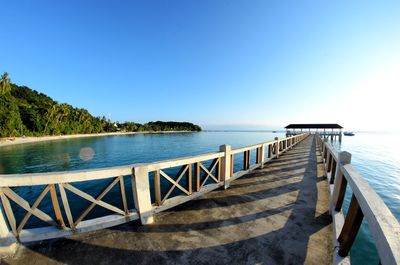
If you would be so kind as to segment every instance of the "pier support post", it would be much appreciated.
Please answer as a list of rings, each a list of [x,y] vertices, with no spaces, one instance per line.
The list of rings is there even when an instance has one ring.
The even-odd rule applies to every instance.
[[[263,143],[260,149],[261,155],[260,153],[261,157],[260,159],[261,161],[261,168],[264,168],[265,160],[265,146]]]
[[[230,180],[231,174],[231,162],[232,164],[231,157],[231,146],[229,145],[221,145],[219,148],[220,152],[224,152],[224,156],[222,158],[222,169],[221,180],[224,181],[224,189],[226,189],[229,187],[230,183],[229,178]]]
[[[279,158],[279,152],[280,146],[279,145],[279,141],[278,137],[275,137],[274,139],[276,142],[276,158]]]
[[[10,232],[9,228],[5,219],[5,214],[3,210],[3,206],[1,200],[0,201],[0,256],[14,254],[16,250],[17,246],[17,241],[14,235]]]
[[[150,191],[150,187],[148,171],[148,166],[135,166],[132,170],[132,186],[135,205],[140,217],[141,223],[144,225],[153,223],[154,220],[153,215],[153,209],[151,201]]]

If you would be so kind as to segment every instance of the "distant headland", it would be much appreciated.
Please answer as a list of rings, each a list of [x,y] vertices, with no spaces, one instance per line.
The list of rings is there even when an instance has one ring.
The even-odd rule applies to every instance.
[[[202,131],[201,127],[190,122],[160,121],[150,122],[143,124],[132,122],[114,122],[104,117],[95,117],[88,112],[88,110],[81,108],[77,108],[65,103],[59,103],[48,96],[24,86],[19,86],[12,83],[7,72],[1,76],[0,83],[0,138],[5,138],[24,137],[52,136],[100,134],[142,132],[165,132],[188,131]]]

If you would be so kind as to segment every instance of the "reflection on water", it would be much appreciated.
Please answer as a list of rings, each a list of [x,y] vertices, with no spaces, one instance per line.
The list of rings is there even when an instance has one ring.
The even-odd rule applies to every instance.
[[[93,149],[89,147],[85,147],[81,149],[79,155],[80,159],[84,160],[85,161],[92,160],[95,155],[95,153]]]

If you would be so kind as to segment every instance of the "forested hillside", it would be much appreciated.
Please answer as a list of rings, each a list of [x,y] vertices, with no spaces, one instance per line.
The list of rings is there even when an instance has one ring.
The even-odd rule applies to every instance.
[[[131,122],[117,123],[103,117],[94,117],[85,109],[81,108],[77,108],[65,103],[59,103],[46,95],[31,89],[25,86],[19,86],[12,83],[7,73],[5,73],[1,76],[0,83],[0,137],[33,136],[70,134],[93,133],[124,131],[130,132],[139,131],[201,131],[200,127],[191,123],[185,122],[163,122],[159,121],[142,124]]]

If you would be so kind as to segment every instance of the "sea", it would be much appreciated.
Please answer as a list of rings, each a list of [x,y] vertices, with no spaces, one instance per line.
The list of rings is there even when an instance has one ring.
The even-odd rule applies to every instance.
[[[0,174],[13,174],[66,171],[109,167],[151,162],[203,154],[218,151],[220,145],[228,144],[235,148],[272,140],[276,137],[282,138],[286,136],[284,131],[273,132],[269,131],[205,131],[197,132],[146,134],[122,135],[67,139],[0,147]],[[382,198],[396,218],[400,221],[400,133],[386,132],[355,132],[355,136],[343,136],[342,142],[334,141],[330,143],[337,149],[347,151],[352,154],[352,165]],[[350,253],[352,264],[379,264],[379,259],[365,219]],[[27,200],[36,198],[43,187],[15,188],[14,190]],[[80,187],[86,188],[85,192],[95,196],[101,183],[93,186],[93,182],[89,182]],[[346,213],[352,192],[348,188],[343,209]],[[26,228],[40,225],[41,221],[32,217]],[[239,156],[235,162],[235,171],[240,169],[242,161]],[[21,220],[24,212],[16,210],[17,221]],[[43,206],[46,213],[46,198]],[[100,210],[92,215],[101,214]],[[73,201],[79,198],[68,198]],[[14,209],[19,208],[12,203]],[[253,160],[255,155],[251,154]],[[111,192],[109,196],[113,196]]]

